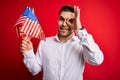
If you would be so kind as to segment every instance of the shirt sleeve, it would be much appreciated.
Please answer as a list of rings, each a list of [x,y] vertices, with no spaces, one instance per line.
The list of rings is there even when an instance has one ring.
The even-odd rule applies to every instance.
[[[42,57],[41,53],[42,55],[41,50],[41,48],[42,40],[39,45],[37,50],[36,55],[35,55],[33,50],[30,50],[24,53],[23,54],[24,58],[23,61],[25,65],[32,74],[35,75],[39,73],[42,69]]]
[[[92,36],[93,35],[88,34],[86,29],[82,29],[84,30],[77,30],[76,33],[79,39],[80,39],[80,43],[82,46],[82,50],[83,56],[85,60],[86,61],[90,64],[95,65],[100,65],[103,61],[104,57],[102,52],[99,47],[95,42]]]

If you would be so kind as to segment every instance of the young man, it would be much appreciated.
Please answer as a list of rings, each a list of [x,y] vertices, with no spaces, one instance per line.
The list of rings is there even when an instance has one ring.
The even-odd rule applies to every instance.
[[[83,80],[84,63],[86,60],[89,64],[94,65],[100,65],[103,61],[103,54],[99,47],[98,46],[94,41],[91,35],[87,33],[86,29],[81,26],[80,17],[80,10],[78,6],[74,6],[74,7],[66,5],[62,7],[59,13],[58,26],[58,34],[55,36],[46,38],[46,41],[41,40],[38,47],[36,55],[35,53],[34,55],[32,43],[28,37],[23,38],[21,45],[21,52],[23,52],[24,58],[24,63],[32,74],[34,75],[38,74],[42,69],[43,71],[43,80]],[[75,31],[77,36],[74,35],[74,33]]]

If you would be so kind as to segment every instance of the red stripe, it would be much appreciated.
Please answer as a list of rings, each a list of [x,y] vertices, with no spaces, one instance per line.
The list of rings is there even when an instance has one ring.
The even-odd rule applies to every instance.
[[[37,38],[40,31],[40,26],[39,24],[37,31],[35,33],[35,37]]]
[[[33,35],[32,34],[34,28],[34,25],[37,23],[35,21],[31,27],[29,34],[29,35]]]
[[[29,19],[27,17],[21,29],[22,33],[25,29]]]
[[[19,27],[17,29],[19,30],[17,30],[20,37],[21,35],[21,37],[26,35],[27,33],[27,35],[32,37],[41,39],[45,39],[45,36],[43,31],[39,23],[35,21],[33,21],[30,19],[23,16],[21,16],[17,21],[15,25],[15,26]]]
[[[29,18],[28,23],[26,26],[26,28],[24,32],[27,33],[29,29],[32,22]]]
[[[22,15],[17,21],[15,25],[13,26],[18,26],[19,24],[23,24],[26,19],[26,17],[22,17]]]
[[[26,24],[25,25],[25,29],[24,27],[23,31],[25,34],[30,24],[30,19],[28,19]]]
[[[33,32],[33,36],[34,38],[37,31],[38,27],[39,29],[39,25],[38,23],[35,27],[34,34]]]
[[[35,21],[31,21],[31,25],[30,25],[28,30],[27,30],[26,34],[29,34],[29,36],[31,31],[33,24],[34,26]]]
[[[32,30],[30,34],[31,34],[32,38],[37,25],[37,22],[34,23],[36,24],[34,24],[32,29],[30,30]]]

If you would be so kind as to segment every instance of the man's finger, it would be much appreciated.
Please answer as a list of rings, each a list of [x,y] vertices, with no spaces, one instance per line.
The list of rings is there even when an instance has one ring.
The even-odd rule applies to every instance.
[[[27,41],[30,45],[32,43],[30,39],[32,38],[28,37]]]
[[[20,47],[20,51],[23,52],[25,52],[26,48],[25,45],[23,48],[22,44]]]
[[[19,50],[23,53],[27,51],[26,50],[22,48]]]
[[[28,45],[28,41],[24,40],[23,39],[21,44],[23,44]]]
[[[27,45],[25,44],[21,44],[21,47],[27,47]]]
[[[27,36],[23,36],[22,39],[27,39]]]
[[[30,39],[27,34],[26,36],[22,37],[22,40],[26,40]]]
[[[30,44],[31,44],[31,39],[30,41],[31,37],[27,36],[24,38],[23,39],[24,41],[25,39],[27,43]]]
[[[74,6],[74,12],[76,12],[76,6]]]
[[[77,8],[77,16],[80,17],[80,9],[78,5]]]

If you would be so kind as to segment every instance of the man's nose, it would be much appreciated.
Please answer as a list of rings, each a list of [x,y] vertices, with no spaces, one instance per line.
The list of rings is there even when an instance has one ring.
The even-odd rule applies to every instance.
[[[66,26],[67,25],[67,21],[66,20],[63,22],[63,26]]]

